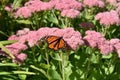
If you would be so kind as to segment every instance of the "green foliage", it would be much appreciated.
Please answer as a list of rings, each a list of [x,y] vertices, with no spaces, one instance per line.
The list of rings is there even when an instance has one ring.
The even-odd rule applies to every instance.
[[[17,31],[26,27],[30,28],[32,30],[36,30],[42,27],[48,26],[51,27],[57,26],[59,28],[66,28],[66,26],[70,26],[74,28],[76,30],[82,33],[84,37],[86,29],[79,27],[79,23],[84,22],[92,22],[95,26],[96,27],[90,29],[95,30],[101,32],[108,40],[112,38],[120,37],[120,33],[119,35],[120,30],[119,26],[113,25],[108,28],[106,28],[98,22],[93,20],[95,19],[94,18],[95,14],[105,9],[91,8],[86,7],[81,13],[81,15],[74,19],[63,17],[60,15],[60,11],[54,10],[46,11],[42,11],[37,13],[33,13],[31,17],[27,19],[22,18],[14,18],[12,13],[10,12],[5,11],[4,8],[8,3],[13,3],[13,7],[12,11],[16,10],[19,7],[23,5],[23,3],[27,1],[28,0],[1,0],[0,3],[0,47],[7,55],[7,57],[5,56],[0,55],[0,80],[120,80],[120,60],[116,52],[111,53],[108,55],[102,55],[95,47],[94,49],[87,46],[83,46],[78,49],[75,51],[59,50],[57,51],[51,50],[47,48],[47,44],[43,42],[41,45],[37,45],[27,49],[27,50],[21,52],[25,52],[28,56],[26,60],[21,65],[16,63],[14,63],[10,60],[15,58],[11,52],[5,47],[6,45],[11,44],[16,42],[18,41],[12,40],[7,40],[7,38],[11,35],[16,33]],[[107,8],[108,8],[109,11],[111,9],[110,4]]]

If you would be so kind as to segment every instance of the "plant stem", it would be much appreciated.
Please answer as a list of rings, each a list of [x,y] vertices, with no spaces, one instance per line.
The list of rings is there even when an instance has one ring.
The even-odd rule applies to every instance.
[[[64,70],[65,66],[64,61],[64,57],[63,53],[60,53],[60,54],[62,61],[61,60],[62,68],[62,80],[65,80],[65,68]]]
[[[46,57],[47,64],[49,65],[49,58],[47,53],[45,53]]]

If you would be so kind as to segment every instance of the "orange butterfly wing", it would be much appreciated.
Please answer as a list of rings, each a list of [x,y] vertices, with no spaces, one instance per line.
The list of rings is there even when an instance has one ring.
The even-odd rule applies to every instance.
[[[49,38],[48,36],[46,40],[48,44],[48,46],[49,48],[55,50],[57,50],[65,47],[65,42],[62,37],[53,36],[49,36]]]

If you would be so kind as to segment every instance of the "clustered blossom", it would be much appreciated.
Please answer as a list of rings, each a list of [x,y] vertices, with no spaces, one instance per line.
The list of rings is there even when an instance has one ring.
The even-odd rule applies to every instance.
[[[110,4],[111,5],[112,5],[116,6],[117,2],[117,0],[106,0],[106,2]]]
[[[56,3],[55,5],[55,9],[62,11],[63,10],[65,10],[68,9],[66,10],[71,9],[81,10],[82,8],[82,4],[79,2],[75,0],[50,0]],[[61,7],[61,5],[62,5],[62,6]]]
[[[86,36],[83,37],[84,42],[85,40],[86,45],[87,45],[93,48],[98,48],[100,50],[101,54],[107,55],[108,54],[114,51],[116,51],[118,55],[119,58],[120,56],[120,39],[116,38],[114,38],[110,40],[109,41],[104,38],[101,33],[91,30],[87,30],[86,32]]]
[[[120,2],[115,5],[117,6],[116,10],[118,13],[119,15],[120,13]]]
[[[113,52],[114,48],[113,47],[109,42],[110,41],[108,41],[103,37],[101,33],[95,31],[89,30],[87,32],[86,30],[86,35],[83,39],[85,40],[86,44],[93,48],[98,48],[102,54],[106,54],[104,55],[111,53],[109,52]]]
[[[17,18],[19,16],[26,18],[30,17],[32,15],[31,10],[27,7],[22,7],[18,9],[14,14],[15,16],[13,17]]]
[[[83,3],[86,7],[86,5],[90,7],[98,6],[99,7],[103,8],[105,5],[103,1],[101,0],[83,0]]]
[[[119,59],[120,57],[120,39],[116,38],[110,40],[110,44],[112,44],[118,54]]]
[[[64,16],[72,18],[74,18],[79,15],[80,12],[78,11],[82,9],[82,4],[79,2],[75,0],[50,0],[49,2],[45,2],[38,0],[31,0],[27,2],[26,2],[24,6],[19,8],[18,9],[15,13],[14,12],[15,18],[16,18],[20,16],[25,17],[23,18],[27,18],[33,15],[32,14],[32,13],[37,12],[39,12],[45,10],[49,10],[53,9],[53,8],[61,11],[61,15]]]
[[[8,38],[8,40],[17,40],[18,42],[8,45],[6,45],[6,47],[15,57],[15,59],[13,59],[13,62],[18,62],[16,63],[22,64],[23,62],[27,57],[28,56],[20,51],[28,49],[28,45],[30,47],[36,46],[34,45],[38,45],[38,41],[39,43],[40,39],[42,39],[47,36],[52,36],[50,35],[54,36],[63,37],[64,40],[68,46],[65,47],[68,49],[75,50],[80,46],[84,45],[85,44],[93,48],[98,48],[100,50],[101,54],[107,55],[108,54],[114,51],[115,50],[117,51],[119,58],[120,56],[120,40],[118,39],[112,39],[109,41],[104,38],[101,33],[91,30],[88,30],[84,33],[87,35],[82,38],[82,34],[81,36],[80,32],[76,31],[72,28],[69,27],[64,29],[60,29],[55,27],[54,28],[44,27],[45,28],[41,28],[36,31],[32,31],[26,28],[22,30],[17,31],[16,35],[13,35]],[[4,52],[1,53],[4,53],[4,54],[1,54],[5,56]],[[27,45],[25,44],[28,43]]]
[[[82,8],[82,4],[79,2],[75,0],[51,0],[56,2],[55,6],[55,10],[56,9],[61,11],[61,14],[64,18],[64,16],[72,18],[76,18],[80,13],[79,9],[80,11]],[[61,7],[61,5],[62,5],[62,6]]]
[[[6,6],[5,7],[4,9],[9,12],[12,10],[12,4],[10,4]]]
[[[65,16],[68,17],[72,18],[76,18],[80,13],[78,10],[70,9],[66,10],[63,10],[61,13],[61,14],[64,18]]]
[[[115,25],[120,25],[120,20],[119,16],[117,12],[113,10],[109,11],[111,12],[103,12],[99,13],[95,16],[95,20],[99,20],[101,25],[109,26],[110,25],[117,24]]]
[[[22,30],[17,31],[16,35],[14,35],[10,36],[8,40],[17,40],[18,42],[11,44],[6,46],[6,49],[7,47],[10,52],[11,50],[11,53],[15,56],[15,60],[14,58],[13,62],[17,62],[21,64],[27,57],[28,56],[24,53],[21,53],[22,50],[25,50],[29,48],[26,46],[26,42],[28,43],[29,47],[34,47],[32,46],[37,45],[38,41],[43,38],[47,36],[54,35],[52,36],[56,36],[63,37],[63,38],[67,44],[68,46],[69,44],[69,48],[73,50],[76,50],[79,46],[84,44],[84,40],[83,42],[81,34],[77,31],[76,31],[72,28],[61,29],[57,28],[53,28],[43,27],[45,28],[41,28],[36,31],[30,31],[30,30],[26,28]]]
[[[22,50],[26,50],[27,48],[28,47],[24,44],[19,42],[9,45],[6,46],[6,47],[15,57],[13,60],[13,62],[18,61],[19,64],[22,64],[23,62],[27,57],[28,56],[24,53],[21,53]],[[22,55],[24,56],[19,56]]]
[[[23,18],[27,18],[31,16],[33,14],[31,13],[38,12],[44,10],[49,10],[53,8],[54,4],[53,4],[50,2],[43,2],[39,0],[31,0],[27,2],[26,2],[24,6],[19,8],[18,9],[14,14],[16,18],[20,16],[25,17]]]
[[[63,38],[71,48],[72,50],[76,50],[78,47],[79,46],[84,44],[84,40],[83,42],[81,34],[77,31],[76,31],[72,28],[58,29],[60,28],[41,28],[38,30],[38,34],[42,36],[47,36],[52,35],[61,37],[62,35]]]

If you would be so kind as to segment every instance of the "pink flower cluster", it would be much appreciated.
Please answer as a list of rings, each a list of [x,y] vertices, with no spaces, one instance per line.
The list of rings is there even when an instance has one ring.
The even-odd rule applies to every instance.
[[[118,13],[119,15],[120,13],[120,2],[116,4],[116,8],[117,6],[116,10]]]
[[[82,8],[82,4],[79,2],[75,0],[50,0],[56,3],[55,5],[55,9],[62,11],[62,10],[71,9],[81,10]]]
[[[27,48],[28,47],[24,44],[19,42],[9,45],[6,46],[6,47],[15,57],[15,59],[13,59],[13,62],[19,62],[17,63],[22,64],[23,62],[27,57],[28,56],[24,53],[21,53],[22,50],[26,50]]]
[[[114,48],[113,47],[109,42],[110,41],[108,41],[103,37],[101,33],[95,31],[89,30],[88,31],[87,30],[85,34],[87,35],[83,38],[85,40],[86,44],[93,48],[97,48],[101,50],[99,51],[103,54],[106,54],[104,55],[111,53],[109,52],[113,52]]]
[[[48,10],[52,9],[54,5],[50,2],[43,2],[39,0],[31,0],[27,2],[26,2],[24,6],[19,8],[14,14],[16,18],[20,16],[25,17],[23,18],[27,18],[31,16],[33,14],[31,13],[38,12],[44,10]]]
[[[76,50],[79,46],[84,44],[84,40],[83,42],[81,34],[77,31],[76,31],[72,28],[61,29],[57,28],[53,28],[43,27],[45,28],[41,28],[36,31],[30,31],[30,30],[26,28],[22,30],[19,30],[16,35],[14,35],[10,36],[8,40],[18,40],[18,42],[11,44],[6,46],[11,52],[15,57],[15,60],[14,58],[13,62],[17,62],[21,64],[27,57],[27,55],[23,53],[20,52],[23,50],[29,49],[28,48],[26,45],[26,41],[30,47],[34,47],[32,46],[37,45],[38,41],[40,41],[41,38],[52,35],[55,36],[60,36],[61,38],[61,35],[66,42],[68,46],[69,45],[72,50]]]
[[[82,4],[79,2],[75,0],[51,0],[56,2],[55,6],[55,10],[56,9],[61,11],[61,15],[64,16],[72,18],[75,18],[81,13],[78,11],[82,9]],[[62,6],[61,7],[61,5],[62,5]]]
[[[99,20],[101,25],[109,26],[110,25],[117,24],[115,25],[120,25],[120,20],[119,16],[117,12],[113,10],[109,11],[111,12],[103,12],[99,13],[95,16],[95,20]]]
[[[117,2],[117,0],[106,0],[106,3],[110,3],[108,4],[116,6]]]
[[[47,36],[52,35],[61,37],[61,35],[66,42],[71,48],[72,50],[76,50],[79,46],[84,44],[84,40],[83,42],[81,34],[77,31],[76,31],[72,28],[58,29],[60,28],[51,28],[45,27],[47,28],[41,28],[36,32],[40,33],[38,34],[42,36]]]
[[[113,45],[114,48],[118,54],[119,59],[120,57],[120,39],[116,38],[110,40],[110,44]]]
[[[8,40],[18,40],[18,42],[8,45],[6,45],[6,48],[15,56],[15,60],[14,58],[13,62],[18,62],[16,63],[22,64],[23,62],[27,57],[27,55],[26,54],[21,52],[23,50],[29,49],[28,48],[26,44],[26,42],[28,43],[29,47],[33,47],[33,46],[37,45],[40,40],[41,39],[47,36],[51,36],[51,35],[60,37],[64,37],[63,38],[69,47],[70,49],[75,50],[80,46],[85,44],[93,48],[98,48],[100,50],[101,54],[107,55],[108,54],[114,51],[114,50],[117,51],[119,58],[120,56],[120,39],[112,39],[109,41],[104,38],[101,33],[91,30],[87,30],[85,34],[87,35],[82,38],[82,37],[80,33],[81,32],[76,31],[72,28],[67,28],[63,29],[55,28],[43,27],[45,28],[41,28],[36,31],[32,31],[26,28],[22,30],[20,30],[15,34],[17,35],[14,35],[10,36]],[[66,48],[68,47],[67,45]]]
[[[66,9],[68,10],[63,10],[61,13],[62,16],[64,16],[72,18],[76,18],[80,13],[78,10],[70,9]]]
[[[118,55],[119,59],[120,57],[120,39],[116,38],[109,40],[109,41],[104,38],[101,33],[91,30],[87,30],[89,31],[86,31],[86,35],[83,39],[86,44],[87,45],[93,48],[98,48],[100,50],[101,54],[107,55],[108,54],[114,51],[116,51]]]
[[[9,12],[10,12],[12,8],[12,4],[10,4],[6,6],[5,7],[4,9]]]
[[[83,0],[83,4],[86,6],[93,7],[93,6],[97,6],[103,8],[105,5],[103,1],[101,0]]]
[[[75,0],[51,0],[48,2],[43,2],[39,0],[32,0],[27,2],[26,2],[24,6],[19,8],[14,14],[16,18],[20,16],[25,17],[23,18],[27,18],[31,16],[32,14],[32,13],[41,11],[46,10],[50,10],[54,8],[61,11],[61,15],[64,16],[72,18],[74,18],[79,15],[80,12],[78,11],[82,9],[82,4],[79,2]]]

